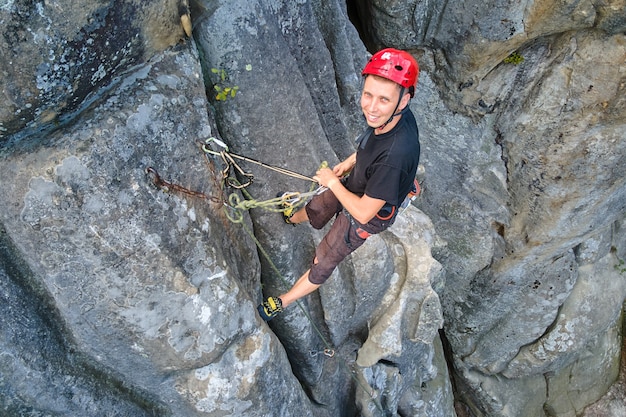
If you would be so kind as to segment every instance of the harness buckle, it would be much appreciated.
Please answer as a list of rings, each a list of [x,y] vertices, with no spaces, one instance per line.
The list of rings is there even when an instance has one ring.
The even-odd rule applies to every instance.
[[[368,232],[360,227],[357,227],[355,231],[358,236],[362,239],[366,239],[372,235],[372,234]]]

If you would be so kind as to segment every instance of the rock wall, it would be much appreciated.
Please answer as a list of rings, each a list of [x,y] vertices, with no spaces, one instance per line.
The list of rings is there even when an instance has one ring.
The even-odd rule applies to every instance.
[[[625,209],[624,162],[626,151],[624,90],[626,86],[625,11],[624,2],[502,2],[465,3],[459,7],[445,3],[405,2],[369,2],[370,17],[374,24],[368,39],[372,46],[399,45],[423,54],[422,62],[436,83],[446,105],[421,123],[427,176],[422,209],[433,218],[437,232],[449,243],[436,257],[446,268],[446,289],[442,295],[446,321],[445,332],[452,349],[459,383],[467,385],[465,398],[476,415],[554,415],[581,414],[585,405],[599,398],[618,373],[621,329],[619,319],[625,294],[623,225]],[[579,371],[584,368],[604,370],[593,375]]]
[[[618,376],[626,279],[622,260],[626,258],[624,159],[625,152],[626,16],[623,2],[466,2],[461,5],[415,1],[358,2],[186,1],[35,2],[15,0],[0,5],[2,63],[0,81],[6,105],[0,109],[0,280],[2,291],[0,330],[0,409],[4,415],[343,416],[423,415],[434,416],[571,416],[603,396]],[[354,151],[352,140],[363,127],[359,110],[360,70],[368,58],[368,50],[390,45],[412,51],[423,68],[412,108],[419,122],[422,146],[422,196],[389,231],[371,239],[337,270],[325,286],[266,326],[254,308],[264,294],[280,293],[307,269],[320,234],[305,226],[287,227],[277,214],[257,209],[238,213],[223,207],[234,190],[223,186],[223,160],[202,150],[208,138],[217,137],[233,152],[310,176],[323,160],[332,164]],[[247,191],[260,201],[287,190],[308,190],[310,183],[242,163],[256,177]],[[618,394],[606,409],[620,410]]]

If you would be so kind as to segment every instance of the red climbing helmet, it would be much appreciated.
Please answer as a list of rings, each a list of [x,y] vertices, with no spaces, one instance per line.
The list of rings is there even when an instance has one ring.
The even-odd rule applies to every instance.
[[[409,89],[409,92],[412,98],[419,74],[419,68],[418,64],[411,54],[405,51],[390,48],[386,48],[374,54],[364,68],[362,72],[363,76],[371,74],[385,78],[395,82],[405,88]]]

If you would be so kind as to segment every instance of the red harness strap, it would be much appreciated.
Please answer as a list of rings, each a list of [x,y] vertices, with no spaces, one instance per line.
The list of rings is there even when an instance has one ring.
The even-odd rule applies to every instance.
[[[357,227],[355,231],[358,236],[362,239],[366,239],[372,235],[372,234],[368,232],[360,227]]]

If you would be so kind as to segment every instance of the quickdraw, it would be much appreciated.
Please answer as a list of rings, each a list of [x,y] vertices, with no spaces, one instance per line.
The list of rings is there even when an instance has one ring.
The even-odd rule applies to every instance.
[[[229,152],[228,147],[225,143],[211,136],[210,138],[206,139],[202,145],[202,149],[206,154],[215,155],[219,155],[229,166],[224,172],[228,175],[232,166],[240,173],[244,174],[244,171],[235,163],[235,159],[255,164],[274,171],[296,178],[317,183],[313,178],[283,168],[272,166],[256,160]],[[213,142],[224,149],[220,151],[213,151],[207,146]],[[244,185],[241,185],[240,189],[250,184],[253,176],[249,174],[244,175],[251,180]]]
[[[226,167],[222,171],[223,179],[227,185],[231,187],[236,189],[240,189],[245,188],[252,184],[254,178],[253,174],[245,172],[235,161],[232,155],[225,151],[219,152],[219,154],[224,162]],[[244,182],[236,181],[232,178],[234,178],[231,174],[231,170],[235,170],[242,177],[246,179]]]
[[[280,196],[281,202],[284,206],[289,207],[289,208],[297,206],[302,200],[302,193],[298,192],[286,192]]]

